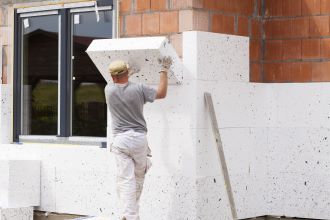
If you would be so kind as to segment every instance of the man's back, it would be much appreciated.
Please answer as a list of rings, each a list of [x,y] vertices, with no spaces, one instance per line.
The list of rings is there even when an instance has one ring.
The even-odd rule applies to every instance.
[[[142,84],[137,84],[129,82],[125,84],[108,84],[105,89],[105,92],[107,104],[112,116],[112,121],[113,133],[114,135],[125,132],[129,130],[133,130],[137,132],[146,133],[147,129],[146,123],[143,114],[143,105],[147,102],[152,102],[156,99],[157,91],[152,88]]]

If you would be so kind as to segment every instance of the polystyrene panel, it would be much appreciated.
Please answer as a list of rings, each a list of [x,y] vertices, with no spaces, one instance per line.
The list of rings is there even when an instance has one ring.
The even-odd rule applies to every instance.
[[[172,174],[181,174],[187,176],[195,176],[195,170],[191,168],[194,167],[196,163],[195,158],[195,152],[194,139],[196,135],[196,131],[193,129],[173,129],[169,130],[165,129],[151,129],[148,134],[148,142],[151,150],[152,156],[153,165],[152,170],[157,170],[157,174],[162,173],[167,175]]]
[[[56,210],[56,180],[57,182],[56,175],[56,166],[55,164],[53,165],[49,163],[44,163],[44,161],[41,165],[40,172],[40,185],[41,183],[40,192],[40,198],[41,202],[40,206],[37,207],[38,210],[45,211],[52,210]]]
[[[55,169],[55,181],[47,183],[45,181],[45,186],[52,187],[51,184],[55,184],[55,190],[52,199],[47,198],[40,208],[45,209],[44,204],[51,203],[51,201],[55,201],[56,205],[55,210],[61,213],[71,213],[98,216],[109,216],[116,212],[112,209],[116,207],[115,170],[115,166],[113,156],[109,153],[108,149],[100,149],[96,147],[91,147],[85,146],[81,148],[73,147],[68,147],[64,150],[59,147],[48,148],[47,154],[43,155],[43,159],[48,161],[49,169]],[[70,170],[66,168],[70,166]]]
[[[218,121],[218,127],[223,128],[240,127],[244,128],[253,127],[266,127],[271,126],[277,121],[273,114],[269,114],[272,110],[272,103],[268,101],[273,95],[270,87],[266,85],[250,83],[230,83],[220,82],[198,81],[198,91],[197,95],[198,99],[197,106],[198,113],[196,115],[198,123],[197,128],[206,128],[210,126],[210,123],[208,119],[209,115],[207,108],[204,101],[204,93],[208,92],[212,94],[212,98]]]
[[[323,175],[330,173],[330,163],[329,159],[330,155],[329,142],[329,137],[330,129],[326,128],[301,128],[270,128],[268,136],[268,154],[266,156],[269,162],[269,166],[268,170],[272,172],[297,172],[298,170],[301,172],[318,174]]]
[[[204,80],[238,82],[249,82],[249,38],[247,37],[229,35],[205,32],[200,32],[193,31],[183,33],[183,51],[184,63],[194,76],[198,79]]]
[[[272,89],[276,92],[276,97],[277,107],[272,111],[276,111],[278,115],[278,126],[285,127],[318,127],[320,126],[330,128],[330,107],[329,103],[330,97],[330,83],[303,83],[299,84],[276,84],[272,85]]]
[[[170,86],[168,89],[166,98],[161,100],[157,100],[153,103],[147,103],[144,108],[144,113],[147,123],[149,130],[156,129],[177,129],[196,128],[197,121],[195,117],[196,117],[196,85],[194,81],[189,81],[184,84],[180,86]]]
[[[282,177],[284,182],[286,183],[284,189],[284,195],[291,195],[289,196],[284,196],[284,200],[285,206],[283,212],[287,216],[298,216],[303,218],[314,219],[329,219],[330,213],[330,205],[327,201],[330,195],[329,184],[330,175],[328,174],[324,176],[317,175],[312,173],[298,172],[292,173],[282,173]]]
[[[196,180],[197,188],[197,207],[196,205],[197,211],[197,219],[214,219],[227,220],[232,219],[232,216],[229,203],[224,181],[221,175],[211,176],[201,177]]]
[[[156,170],[152,170],[147,175],[145,182],[144,189],[141,199],[141,206],[140,211],[141,215],[141,219],[154,219],[167,220],[171,219],[175,220],[186,219],[198,219],[196,216],[196,186],[195,179],[189,176],[181,175],[159,175]]]
[[[12,117],[12,86],[3,84],[1,85],[0,83],[0,102],[1,100],[0,109],[0,131],[1,129],[0,136],[0,144],[2,143],[6,144],[7,143],[11,143],[12,141],[12,125],[13,127],[11,115]]]
[[[38,206],[40,203],[40,162],[38,161],[4,160],[0,162],[1,170],[5,172],[0,174],[2,179],[0,187],[1,189],[4,193],[0,195],[0,207],[5,207],[14,208],[32,206]]]
[[[169,84],[180,84],[183,79],[183,68],[180,59],[166,37],[142,37],[140,38],[107,39],[105,40],[94,40],[87,50],[87,52],[107,82],[111,82],[111,78],[108,69],[109,64],[113,61],[119,59],[123,60],[129,63],[130,67],[137,73],[130,77],[130,81],[151,84],[157,84],[159,81],[159,72],[161,68],[160,59],[165,56],[170,56],[174,62],[170,69],[169,80]]]
[[[1,208],[0,206],[0,220],[33,220],[33,207],[29,207],[11,208]]]
[[[117,196],[116,193],[116,176],[103,170],[96,170],[85,164],[80,167],[72,168],[69,170],[63,167],[56,168],[56,178],[57,182],[56,187],[56,210],[60,213],[66,212],[73,213],[79,213],[85,215],[91,215],[100,216],[102,215],[114,217],[110,213],[116,213]],[[116,167],[112,166],[113,170]]]
[[[0,206],[6,206],[8,205],[9,187],[9,164],[7,161],[1,160],[0,161],[0,172],[1,176],[0,181]]]

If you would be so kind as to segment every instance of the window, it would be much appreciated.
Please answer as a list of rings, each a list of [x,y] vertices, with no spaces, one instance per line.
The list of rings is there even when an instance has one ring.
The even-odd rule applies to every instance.
[[[22,110],[22,135],[57,135],[57,120],[59,111],[58,110],[58,91],[59,67],[58,63],[59,53],[59,22],[58,15],[51,15],[47,16],[26,18],[23,19],[22,38]]]
[[[106,136],[106,113],[107,115],[104,93],[104,87],[106,86],[106,82],[101,75],[86,53],[87,48],[93,39],[110,38],[112,34],[112,29],[108,27],[111,22],[111,13],[104,11],[100,13],[100,20],[95,26],[95,13],[91,12],[75,13],[71,14],[72,28],[72,55],[73,53],[72,62],[72,135],[77,136]]]
[[[64,137],[77,136],[106,137],[107,112],[104,94],[105,81],[85,51],[94,39],[113,38],[113,16],[112,5],[103,7],[68,8],[64,7],[46,11],[15,13],[15,49],[14,82],[14,141],[18,141],[21,135],[46,135]]]

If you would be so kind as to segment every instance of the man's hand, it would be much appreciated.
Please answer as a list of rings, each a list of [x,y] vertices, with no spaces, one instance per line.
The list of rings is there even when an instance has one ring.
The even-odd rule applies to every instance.
[[[165,57],[164,57],[161,61],[162,68],[160,72],[168,72],[168,71],[170,68],[172,64],[172,62],[173,62],[171,57],[167,56]]]

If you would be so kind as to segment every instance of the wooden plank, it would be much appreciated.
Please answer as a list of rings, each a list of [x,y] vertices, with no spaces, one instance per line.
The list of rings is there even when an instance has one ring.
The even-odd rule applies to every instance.
[[[217,146],[218,154],[221,166],[225,184],[226,189],[230,205],[233,220],[237,220],[237,213],[234,199],[231,186],[228,170],[226,162],[222,143],[217,120],[211,94],[209,93],[204,93],[204,96],[205,100],[209,113],[212,125],[212,128]]]

